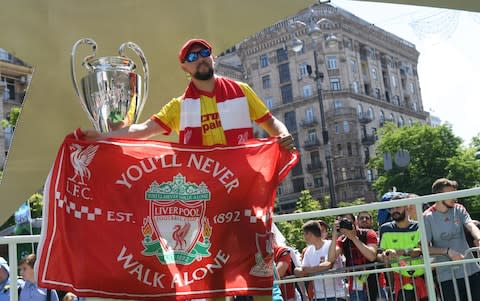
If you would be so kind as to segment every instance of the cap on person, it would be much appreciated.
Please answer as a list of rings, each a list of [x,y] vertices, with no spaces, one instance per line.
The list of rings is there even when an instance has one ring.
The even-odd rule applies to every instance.
[[[4,269],[9,273],[10,273],[10,269],[6,260],[2,257],[0,257],[0,267]]]
[[[194,45],[199,45],[204,47],[212,51],[212,47],[209,43],[208,41],[201,39],[190,39],[181,47],[178,58],[179,58],[180,63],[183,63],[185,60],[185,58],[190,50]]]

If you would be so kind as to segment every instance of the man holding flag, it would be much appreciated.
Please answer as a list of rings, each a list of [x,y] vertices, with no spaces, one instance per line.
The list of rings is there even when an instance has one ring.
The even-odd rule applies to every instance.
[[[59,220],[48,229],[61,224],[73,213],[80,220],[85,212],[92,220],[102,218],[106,209],[98,208],[93,212],[85,205],[101,199],[92,193],[92,188],[101,186],[112,190],[98,194],[103,198],[115,194],[117,200],[131,200],[131,202],[115,202],[125,212],[139,206],[127,194],[137,188],[151,206],[148,212],[141,208],[132,213],[122,213],[115,218],[128,222],[143,223],[134,216],[145,216],[142,229],[144,250],[138,251],[138,245],[111,246],[117,250],[115,266],[107,274],[116,275],[113,269],[121,268],[120,273],[132,274],[141,285],[126,283],[104,288],[99,295],[88,289],[84,290],[84,296],[115,296],[119,298],[142,299],[158,296],[179,300],[200,297],[216,297],[242,294],[261,295],[270,300],[273,267],[271,263],[272,252],[266,231],[270,229],[275,188],[297,161],[293,138],[284,124],[275,118],[247,84],[214,75],[211,44],[201,39],[191,39],[183,45],[179,53],[180,67],[192,78],[183,96],[173,99],[145,123],[131,125],[115,131],[100,134],[92,130],[76,131],[73,137],[67,137],[49,180],[51,199],[58,203],[57,208],[51,208],[48,213]],[[173,131],[179,134],[179,144],[191,146],[187,148],[179,146],[161,153],[166,144],[160,144],[160,149],[136,140],[123,141],[121,138],[147,139],[159,133],[167,135]],[[53,288],[61,288],[52,284],[59,275],[54,273],[45,257],[41,256],[39,273],[43,278],[39,282]],[[254,137],[251,121],[254,121],[276,140],[266,140],[260,143],[248,141]],[[157,257],[167,271],[155,271],[143,261],[137,261],[140,256]],[[46,238],[42,251],[55,250],[55,243],[66,245],[51,229],[52,236]],[[121,178],[113,182],[105,176],[94,177],[95,168],[110,174],[121,174]],[[108,160],[113,160],[113,156],[125,158],[125,167],[112,164],[107,167],[101,164]],[[76,166],[68,167],[62,158],[70,158],[73,166],[77,158],[88,173],[80,173]],[[234,222],[243,229],[239,234],[225,236]],[[171,182],[165,180],[169,168],[177,174]],[[205,149],[201,146],[225,145],[230,148]],[[57,179],[66,179],[66,187],[57,186]],[[55,212],[65,208],[67,215],[63,217]],[[131,294],[121,295],[120,289],[130,289]],[[98,140],[97,146],[87,142],[81,142],[82,138],[87,141]],[[105,187],[104,182],[115,183],[111,188]],[[68,279],[62,282],[69,285],[76,281]],[[125,240],[132,240],[125,231]],[[196,191],[183,195],[181,191]],[[105,223],[105,230],[113,224]],[[103,138],[120,138],[107,141]],[[90,181],[90,171],[95,181]]]
[[[191,80],[183,95],[173,99],[163,107],[161,111],[142,124],[134,124],[112,132],[100,134],[92,130],[82,131],[85,139],[95,139],[111,137],[146,139],[160,133],[167,135],[175,130],[179,135],[179,143],[189,145],[239,145],[254,137],[251,120],[255,121],[271,136],[278,136],[280,145],[289,150],[295,150],[293,138],[284,124],[272,115],[266,106],[247,84],[214,75],[214,62],[210,43],[202,39],[190,39],[182,46],[179,52],[179,60],[181,69],[187,73]]]

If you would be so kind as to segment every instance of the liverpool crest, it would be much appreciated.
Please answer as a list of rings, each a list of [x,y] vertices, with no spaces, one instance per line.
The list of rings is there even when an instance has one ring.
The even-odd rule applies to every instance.
[[[206,202],[210,200],[211,195],[205,183],[196,184],[188,182],[181,173],[173,177],[173,181],[160,183],[152,182],[145,194],[145,199],[150,202],[149,215],[144,221],[142,232],[144,236],[143,244],[145,248],[141,254],[148,256],[156,256],[162,264],[174,263],[187,265],[195,260],[199,260],[204,257],[210,256],[209,249],[211,244],[209,240],[212,230],[208,219],[205,215],[206,207]]]

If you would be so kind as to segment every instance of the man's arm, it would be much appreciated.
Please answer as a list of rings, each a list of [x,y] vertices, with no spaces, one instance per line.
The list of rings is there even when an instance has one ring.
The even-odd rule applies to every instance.
[[[473,243],[474,241],[475,246],[479,247],[480,245],[480,231],[473,221],[466,223],[465,226],[467,229],[471,234],[473,238]]]
[[[357,230],[355,228],[352,230],[342,229],[340,230],[347,238],[351,240],[358,249],[366,259],[372,262],[376,260],[377,247],[376,243],[370,243],[366,244],[361,241],[357,234]],[[372,231],[374,234],[373,230]]]
[[[83,138],[87,140],[96,140],[108,138],[126,138],[143,139],[147,139],[159,133],[163,130],[161,126],[154,121],[150,119],[140,124],[133,124],[129,126],[110,132],[103,133],[99,133],[94,130],[81,130],[84,136]]]
[[[293,137],[289,132],[286,126],[279,120],[273,116],[262,123],[258,124],[272,137],[277,136],[280,138],[279,142],[281,146],[288,150],[293,150],[295,149]]]

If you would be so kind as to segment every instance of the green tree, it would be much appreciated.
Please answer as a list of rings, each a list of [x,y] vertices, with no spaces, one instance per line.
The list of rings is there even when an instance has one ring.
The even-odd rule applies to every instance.
[[[38,218],[42,217],[43,201],[43,195],[39,193],[35,193],[29,198],[30,210],[32,219],[34,218]],[[15,221],[14,214],[12,214],[8,220],[1,226],[0,225],[0,230],[2,230],[9,227],[13,225],[15,225]]]
[[[474,174],[463,174],[450,163],[454,161],[458,163],[463,160],[468,156],[462,148],[462,140],[453,134],[451,127],[448,125],[443,125],[435,128],[418,123],[407,127],[398,128],[390,123],[380,130],[380,139],[377,143],[376,155],[369,163],[369,167],[377,169],[379,176],[372,186],[380,195],[386,192],[394,186],[400,190],[419,194],[423,195],[431,193],[431,185],[435,179],[449,176],[456,179],[461,182],[467,179],[471,179],[479,175],[474,173],[476,169],[469,166],[465,172]],[[388,171],[384,171],[384,158],[383,154],[388,152],[394,154],[401,149],[409,151],[410,157],[410,162],[407,167],[399,167],[394,164],[392,169]],[[470,181],[466,181],[461,184],[467,186],[473,185]]]
[[[10,126],[14,128],[16,125],[18,119],[21,112],[21,108],[19,107],[12,107],[10,111],[7,119],[3,119],[1,120],[1,124],[3,128],[6,128]]]
[[[276,224],[280,231],[285,237],[289,245],[301,251],[306,245],[304,241],[303,236],[302,225],[307,221],[312,219],[305,220],[302,219],[298,220],[283,222]],[[327,207],[325,205],[325,201],[321,202],[313,198],[309,190],[305,190],[300,193],[300,196],[296,204],[296,208],[295,212],[308,212],[322,209]]]

